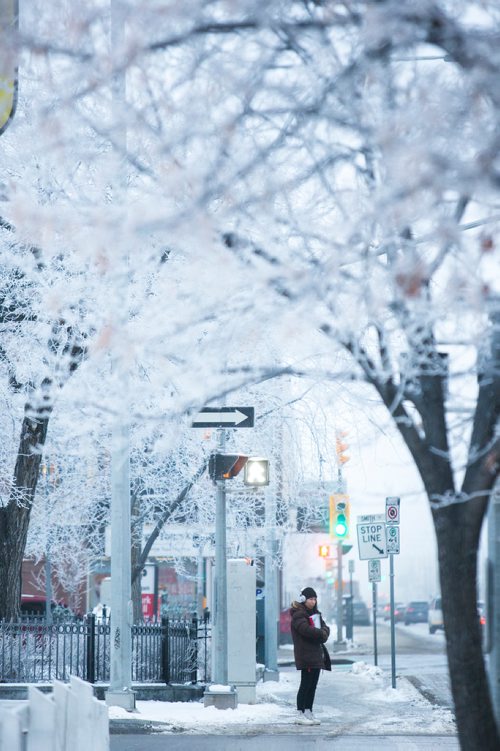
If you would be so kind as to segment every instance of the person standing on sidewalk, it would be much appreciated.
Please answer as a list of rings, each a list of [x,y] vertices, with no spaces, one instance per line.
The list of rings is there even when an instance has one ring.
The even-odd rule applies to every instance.
[[[297,714],[296,723],[310,725],[321,723],[314,715],[312,711],[316,689],[321,669],[331,670],[331,661],[328,651],[324,645],[329,637],[330,631],[317,608],[317,595],[313,587],[305,587],[301,592],[298,600],[293,602],[290,609],[291,619],[291,632],[294,648],[294,656],[296,668],[301,671],[301,680],[297,695]]]

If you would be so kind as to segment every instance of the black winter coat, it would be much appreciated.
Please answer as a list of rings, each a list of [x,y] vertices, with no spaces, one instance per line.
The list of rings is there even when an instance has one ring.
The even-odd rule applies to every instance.
[[[316,607],[310,612],[303,603],[293,602],[290,610],[291,618],[291,633],[294,646],[294,656],[297,669],[317,668],[331,670],[331,662],[327,650],[323,645],[328,639],[331,631],[321,616],[321,627],[317,628],[310,624],[309,616],[319,612]]]

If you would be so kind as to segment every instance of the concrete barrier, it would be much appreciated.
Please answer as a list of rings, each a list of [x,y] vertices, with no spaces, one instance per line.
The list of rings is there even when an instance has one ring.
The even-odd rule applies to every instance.
[[[69,685],[55,681],[52,694],[46,694],[33,685],[28,686],[28,701],[24,705],[7,708],[3,706],[0,710],[0,749],[7,751],[86,751],[109,751],[109,723],[107,707],[94,697],[92,686],[78,678],[71,676]]]

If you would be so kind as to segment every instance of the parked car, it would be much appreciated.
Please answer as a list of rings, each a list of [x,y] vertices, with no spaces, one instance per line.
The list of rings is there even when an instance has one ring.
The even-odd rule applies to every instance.
[[[370,625],[370,614],[367,605],[362,601],[353,601],[352,605],[353,607],[353,625]]]
[[[290,609],[288,608],[281,611],[279,619],[279,644],[292,644],[291,627],[291,618]]]
[[[403,622],[405,617],[406,605],[402,603],[397,603],[399,604],[395,604],[394,613],[395,622]]]
[[[406,607],[404,615],[404,622],[407,626],[414,623],[427,623],[428,619],[428,603],[425,601],[410,601]]]
[[[405,605],[402,603],[395,603],[394,610],[395,622],[401,622],[404,618]],[[391,614],[390,604],[386,604],[384,607],[384,621],[390,620]]]
[[[444,630],[443,616],[441,602],[441,597],[435,597],[429,605],[428,614],[429,633],[434,634],[439,629]],[[484,633],[484,628],[486,623],[485,612],[485,605],[483,601],[477,600],[477,606],[478,614],[482,632]]]
[[[21,594],[20,612],[22,617],[38,617],[43,618],[46,614],[46,599],[44,596]],[[62,602],[58,602],[51,600],[51,609],[52,617],[62,619],[68,617],[73,617],[76,615]]]
[[[427,618],[429,629],[429,633],[433,634],[439,629],[444,630],[443,616],[442,612],[441,597],[437,597],[432,599],[429,605],[428,610],[428,618]]]

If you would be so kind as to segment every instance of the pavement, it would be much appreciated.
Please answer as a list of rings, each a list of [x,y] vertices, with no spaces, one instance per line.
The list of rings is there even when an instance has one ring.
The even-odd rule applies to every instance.
[[[155,751],[167,747],[173,751],[184,749],[211,751],[252,751],[265,746],[273,751],[290,751],[296,747],[302,751],[321,751],[327,747],[347,751],[360,751],[380,746],[386,751],[401,750],[431,751],[437,748],[453,751],[459,750],[446,670],[434,671],[436,656],[414,655],[414,661],[406,659],[407,668],[396,672],[396,691],[391,686],[391,674],[387,667],[387,655],[383,655],[384,669],[374,666],[370,645],[362,641],[336,653],[329,643],[333,663],[331,673],[322,672],[316,694],[315,713],[321,721],[320,726],[298,726],[294,724],[296,694],[300,675],[295,669],[291,644],[280,647],[278,655],[279,681],[258,682],[257,687],[257,704],[240,706],[235,710],[220,710],[203,706],[203,702],[137,701],[137,713],[124,713],[110,719],[111,751]]]
[[[291,663],[291,651],[285,648],[279,652],[279,681],[260,682],[257,686],[257,703],[253,705],[239,705],[236,710],[220,710],[204,707],[202,701],[186,705],[158,703],[156,716],[150,703],[137,703],[138,714],[111,718],[110,728],[112,735],[122,735],[121,741],[112,742],[111,748],[126,751],[141,747],[134,744],[133,735],[168,736],[169,748],[197,748],[195,737],[206,739],[203,748],[226,749],[257,749],[252,737],[260,739],[260,749],[264,737],[273,736],[273,741],[267,745],[272,750],[285,748],[286,739],[301,739],[300,748],[321,749],[326,738],[340,749],[373,749],[374,739],[384,739],[383,749],[459,749],[453,714],[448,708],[438,705],[406,676],[397,675],[396,689],[391,688],[391,674],[361,659],[359,655],[335,655],[331,673],[322,671],[316,695],[315,713],[322,723],[318,726],[298,726],[294,724],[296,695],[300,676]],[[161,748],[151,737],[144,749]],[[241,738],[239,745],[226,745],[229,738]],[[185,737],[184,743],[173,738]],[[189,738],[190,745],[184,745]]]

